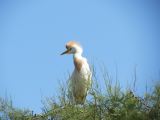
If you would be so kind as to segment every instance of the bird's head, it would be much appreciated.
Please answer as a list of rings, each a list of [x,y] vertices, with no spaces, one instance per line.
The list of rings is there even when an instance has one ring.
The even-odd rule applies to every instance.
[[[61,55],[68,54],[73,54],[77,53],[82,54],[83,50],[79,43],[78,43],[74,41],[70,41],[66,44],[66,48],[67,50],[62,53],[61,54]]]

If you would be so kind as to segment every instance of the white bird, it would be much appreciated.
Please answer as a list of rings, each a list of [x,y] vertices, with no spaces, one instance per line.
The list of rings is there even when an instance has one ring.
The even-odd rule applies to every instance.
[[[92,73],[90,69],[89,65],[86,58],[82,57],[82,54],[83,50],[81,46],[77,42],[73,41],[69,41],[66,45],[66,49],[68,49],[60,55],[67,54],[73,54],[73,59],[74,65],[75,67],[73,72],[69,80],[69,93],[72,100],[75,104],[84,104],[87,94],[88,91],[91,85],[91,81]]]

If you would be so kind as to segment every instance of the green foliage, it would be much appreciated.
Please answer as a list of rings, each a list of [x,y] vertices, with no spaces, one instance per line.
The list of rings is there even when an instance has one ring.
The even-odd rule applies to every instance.
[[[83,119],[90,120],[159,120],[160,118],[160,84],[158,84],[154,87],[153,92],[147,93],[142,97],[137,96],[131,89],[124,91],[121,90],[118,80],[116,80],[116,82],[113,86],[111,78],[105,71],[103,74],[103,78],[105,82],[105,90],[102,91],[97,81],[98,81],[94,70],[93,75],[93,83],[88,95],[89,97],[85,104],[83,105],[73,105],[70,101],[68,96],[67,95],[67,89],[66,84],[61,85],[60,88],[60,94],[58,102],[55,102],[55,99],[47,99],[45,102],[44,107],[47,108],[45,112],[46,112],[45,115],[50,117],[56,120],[85,120]],[[135,86],[135,81],[134,83],[134,88]],[[135,80],[136,82],[136,78],[135,76]],[[48,107],[45,106],[50,106]]]
[[[5,99],[0,98],[0,114],[1,112],[0,120],[2,119],[3,120],[9,120],[7,119],[16,120],[26,120],[30,115],[31,117],[31,111],[27,110],[28,109],[24,110],[16,108],[15,109],[12,105],[12,101],[6,97]]]
[[[93,75],[93,83],[91,88],[88,94],[88,97],[84,105],[74,105],[70,100],[68,94],[68,89],[67,84],[64,84],[60,85],[60,93],[58,97],[56,98],[47,98],[41,102],[43,103],[42,113],[33,115],[33,112],[29,110],[23,110],[13,107],[12,102],[12,101],[8,99],[4,99],[0,98],[0,120],[160,120],[160,84],[155,85],[155,86],[152,92],[148,93],[147,93],[142,97],[137,96],[131,89],[124,91],[121,90],[118,80],[116,80],[116,82],[113,86],[111,78],[108,74],[104,72],[103,74],[103,78],[105,82],[105,90],[102,91],[97,81],[98,81],[94,70]]]

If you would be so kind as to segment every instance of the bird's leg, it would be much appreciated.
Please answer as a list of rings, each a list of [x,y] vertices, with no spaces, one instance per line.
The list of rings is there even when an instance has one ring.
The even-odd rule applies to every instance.
[[[86,112],[86,107],[85,103],[82,104],[83,114],[84,119],[86,115],[85,112],[86,114],[85,110]]]
[[[85,104],[83,104],[83,111],[85,114]]]

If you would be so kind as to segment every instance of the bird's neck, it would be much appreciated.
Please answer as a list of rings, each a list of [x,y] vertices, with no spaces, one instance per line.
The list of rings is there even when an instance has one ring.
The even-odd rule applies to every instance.
[[[81,59],[82,57],[82,53],[77,53],[73,54],[73,59]]]
[[[73,54],[73,59],[75,68],[79,73],[81,70],[83,62],[82,59],[83,58],[81,54],[82,53],[77,53]]]

